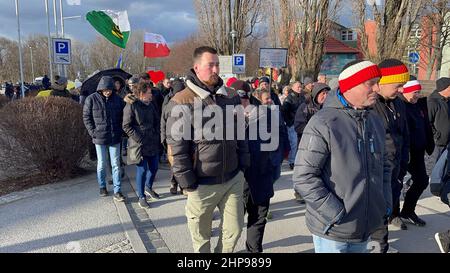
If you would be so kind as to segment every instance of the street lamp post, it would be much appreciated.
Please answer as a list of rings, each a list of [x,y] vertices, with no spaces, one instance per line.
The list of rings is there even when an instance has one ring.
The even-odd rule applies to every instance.
[[[233,29],[230,33],[230,34],[232,38],[232,54],[236,53],[235,52],[235,40],[237,33],[238,32]]]
[[[34,71],[33,56],[33,51],[31,46],[29,46],[30,50],[31,58],[31,65],[32,75],[32,79],[31,83],[34,83],[34,79],[35,79],[34,75]]]

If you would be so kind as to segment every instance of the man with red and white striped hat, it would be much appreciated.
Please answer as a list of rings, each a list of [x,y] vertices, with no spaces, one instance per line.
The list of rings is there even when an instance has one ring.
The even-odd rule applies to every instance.
[[[420,196],[427,187],[429,179],[426,172],[424,155],[426,151],[430,156],[434,149],[434,143],[432,127],[428,119],[427,111],[425,107],[420,107],[418,101],[420,97],[420,93],[422,88],[420,84],[417,80],[410,80],[403,87],[403,92],[401,96],[405,103],[410,145],[410,158],[407,170],[411,175],[412,184],[407,191],[405,197],[403,207],[400,213],[401,218],[418,226],[425,226],[426,222],[418,217],[415,213],[415,208]],[[401,173],[399,177],[401,182],[406,173]]]
[[[293,178],[294,187],[304,198],[307,208],[305,215],[307,227],[313,235],[313,240],[316,253],[325,252],[367,252],[368,241],[371,233],[382,224],[391,207],[390,166],[385,161],[385,131],[381,118],[370,108],[376,101],[377,95],[374,90],[381,76],[378,66],[369,61],[356,60],[347,64],[339,76],[339,89],[329,93],[322,109],[312,116],[303,132],[295,162]]]

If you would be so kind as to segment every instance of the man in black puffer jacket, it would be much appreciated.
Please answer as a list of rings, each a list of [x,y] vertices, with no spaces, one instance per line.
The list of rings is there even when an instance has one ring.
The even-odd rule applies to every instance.
[[[383,218],[390,213],[392,202],[390,182],[390,166],[386,163],[385,142],[385,132],[381,118],[370,108],[376,101],[375,89],[381,74],[377,66],[369,61],[352,61],[345,66],[339,77],[340,89],[328,95],[323,108],[313,116],[305,127],[296,157],[293,178],[295,188],[306,200],[306,225],[312,234],[316,252],[367,252],[368,239],[373,231],[383,223]]]
[[[242,231],[244,221],[243,192],[244,175],[242,171],[249,166],[249,159],[248,144],[246,140],[237,140],[236,132],[244,132],[245,128],[236,128],[238,123],[231,120],[225,126],[226,110],[227,106],[231,106],[231,110],[242,102],[235,91],[225,87],[222,80],[219,76],[219,61],[216,49],[207,46],[197,48],[194,52],[194,67],[188,73],[185,89],[175,94],[166,106],[169,115],[166,126],[166,137],[169,162],[176,180],[187,194],[186,214],[195,252],[210,252],[211,225],[214,208],[218,207],[222,215],[222,230],[216,252],[233,252]],[[223,115],[214,116],[214,127],[210,124],[213,118],[201,115],[198,117],[193,114],[195,109],[221,113]],[[205,136],[205,131],[214,134],[211,138]],[[228,134],[230,126],[234,128],[234,134]]]
[[[109,153],[113,175],[114,193],[114,199],[123,202],[125,199],[121,192],[120,163],[120,159],[121,153],[120,148],[120,144],[122,137],[122,123],[124,102],[120,97],[113,92],[114,86],[114,81],[112,77],[108,76],[103,76],[100,81],[97,87],[97,91],[86,98],[83,109],[83,120],[89,134],[92,138],[95,145],[98,160],[97,165],[97,177],[100,188],[100,196],[107,196],[106,183],[106,172],[107,153]]]

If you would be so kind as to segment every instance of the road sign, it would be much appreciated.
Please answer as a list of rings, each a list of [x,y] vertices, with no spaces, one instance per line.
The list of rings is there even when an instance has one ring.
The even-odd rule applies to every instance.
[[[63,64],[67,65],[71,64],[71,39],[52,38],[53,50],[53,63],[58,64]]]
[[[287,57],[288,49],[286,48],[260,48],[259,65],[259,67],[266,68],[282,68],[287,66]]]
[[[232,56],[219,56],[219,64],[220,74],[232,74]]]
[[[245,72],[245,54],[235,54],[234,53],[233,58],[232,70],[234,74],[244,74]]]
[[[409,62],[413,63],[414,64],[418,63],[418,62],[420,58],[419,54],[416,52],[411,52],[409,55]]]

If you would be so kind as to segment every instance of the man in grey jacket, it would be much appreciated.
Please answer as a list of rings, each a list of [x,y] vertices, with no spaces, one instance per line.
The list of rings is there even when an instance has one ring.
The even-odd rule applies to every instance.
[[[312,234],[316,252],[366,252],[370,234],[377,228],[390,213],[392,204],[389,166],[385,161],[385,132],[382,121],[370,107],[376,102],[376,94],[373,89],[377,84],[381,76],[378,66],[368,61],[352,61],[345,66],[339,77],[340,88],[329,94],[322,109],[312,117],[304,130],[295,162],[293,178],[295,189],[304,197],[306,204],[306,224]]]

